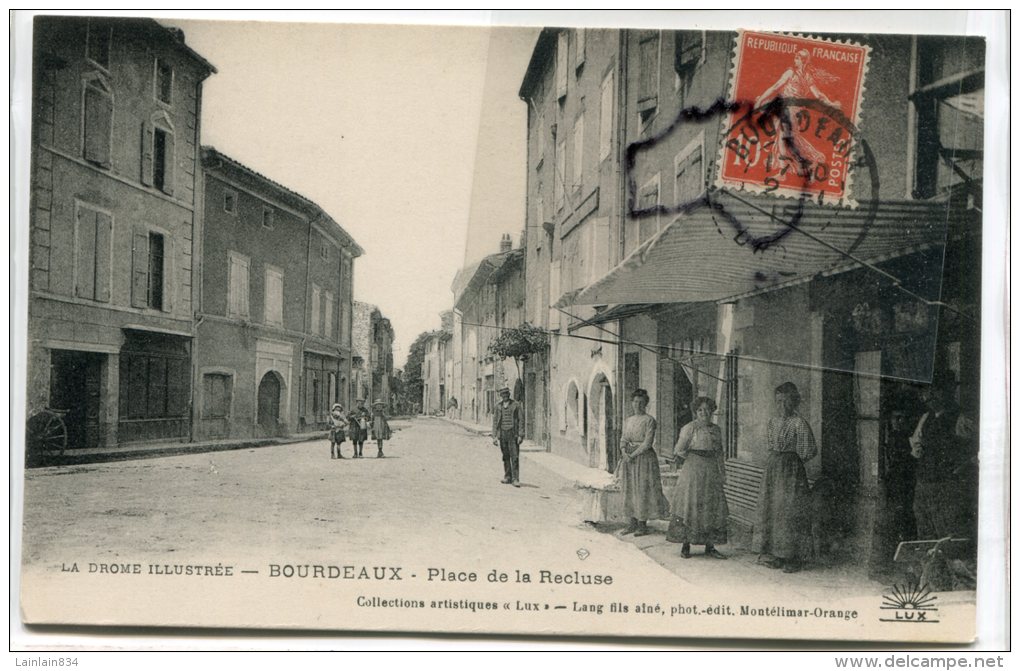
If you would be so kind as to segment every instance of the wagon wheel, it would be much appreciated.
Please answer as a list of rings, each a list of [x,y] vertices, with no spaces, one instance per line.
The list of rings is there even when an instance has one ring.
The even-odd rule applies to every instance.
[[[33,462],[41,460],[56,453],[58,456],[62,456],[67,446],[67,429],[61,413],[49,409],[45,409],[34,414],[27,422],[26,439],[26,450],[29,461]]]

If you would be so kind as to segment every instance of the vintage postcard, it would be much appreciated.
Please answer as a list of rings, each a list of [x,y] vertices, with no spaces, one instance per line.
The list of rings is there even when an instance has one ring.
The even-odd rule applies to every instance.
[[[20,613],[25,624],[569,636],[967,643],[974,639],[980,577],[979,472],[1002,443],[984,443],[981,353],[986,38],[825,30],[705,29],[680,13],[666,26],[602,27],[580,16],[577,25],[504,27],[271,22],[42,15],[32,18],[26,191],[16,229],[25,236],[27,327]]]

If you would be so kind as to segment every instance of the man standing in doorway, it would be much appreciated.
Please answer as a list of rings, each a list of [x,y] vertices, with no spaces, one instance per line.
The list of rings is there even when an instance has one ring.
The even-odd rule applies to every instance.
[[[519,478],[519,446],[523,439],[524,426],[522,409],[520,404],[510,398],[510,390],[507,386],[499,390],[501,399],[494,410],[492,431],[493,443],[501,448],[505,474],[502,484],[511,484],[515,487],[520,487]]]

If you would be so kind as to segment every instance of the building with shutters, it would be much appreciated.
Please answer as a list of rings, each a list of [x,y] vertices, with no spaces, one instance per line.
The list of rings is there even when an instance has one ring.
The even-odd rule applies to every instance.
[[[196,317],[195,368],[195,436],[205,438],[271,436],[326,428],[329,408],[336,401],[349,408],[352,374],[353,264],[363,251],[336,221],[313,202],[211,147],[203,147],[201,156],[204,181],[200,279],[201,293]]]
[[[189,440],[191,433],[193,316],[198,295],[196,235],[199,229],[198,194],[200,117],[203,81],[216,69],[186,44],[183,33],[151,20],[40,16],[35,19],[33,63],[32,146],[30,224],[28,412],[49,408],[65,411],[69,449],[108,447],[143,441]]]
[[[734,540],[750,533],[767,457],[765,429],[773,410],[773,390],[784,381],[797,384],[802,398],[799,413],[810,423],[821,453],[806,463],[809,480],[829,497],[828,537],[838,556],[878,571],[888,567],[897,541],[892,520],[896,488],[890,472],[892,416],[905,414],[915,424],[923,409],[917,396],[929,384],[942,385],[965,414],[976,419],[978,395],[984,48],[981,38],[833,35],[834,43],[812,45],[817,87],[840,99],[843,119],[821,107],[797,109],[796,131],[831,143],[836,157],[780,196],[740,184],[739,172],[768,168],[773,144],[768,118],[735,117],[713,103],[734,98],[735,54],[770,43],[739,32],[545,29],[538,40],[520,92],[529,107],[527,291],[529,317],[553,331],[546,417],[550,449],[589,465],[612,468],[612,445],[591,439],[629,415],[628,398],[637,387],[648,390],[659,429],[657,450],[665,458],[690,415],[692,399],[706,395],[716,400],[726,448],[726,490]],[[612,403],[593,402],[594,363],[604,359]],[[852,134],[855,160],[851,185],[834,161]],[[607,119],[608,150],[583,138]],[[616,83],[611,105],[597,95],[594,80]],[[609,225],[604,238],[587,228],[604,217]],[[856,81],[840,72],[866,58]],[[749,51],[747,57],[761,69],[767,56]],[[962,499],[976,495],[976,480],[965,485]],[[585,256],[586,241],[595,240],[595,251]]]
[[[615,467],[618,405],[616,340],[619,326],[614,320],[590,327],[585,321],[596,313],[591,306],[554,307],[564,293],[576,292],[604,274],[620,261],[622,237],[621,130],[622,82],[627,81],[623,32],[612,30],[546,28],[540,34],[519,92],[528,107],[527,223],[524,248],[526,272],[526,320],[551,332],[549,355],[532,357],[524,367],[524,395],[527,419],[527,437],[561,455],[585,465],[610,471]]]
[[[497,390],[504,386],[509,387],[515,400],[523,400],[525,392],[523,381],[513,360],[496,358],[489,351],[489,344],[502,330],[519,327],[525,321],[524,306],[524,251],[522,247],[514,248],[509,234],[503,234],[499,251],[459,270],[453,282],[454,310],[450,320],[444,319],[444,325],[452,323],[453,340],[443,348],[456,359],[448,366],[444,364],[442,373],[437,372],[438,379],[452,381],[452,391],[447,389],[447,396],[452,395],[458,400],[457,417],[489,428],[493,410],[498,399]]]
[[[422,392],[421,407],[424,414],[431,415],[449,413],[455,417],[459,408],[459,401],[454,393],[452,384],[453,376],[453,311],[444,311],[441,315],[442,328],[431,332],[425,342],[423,360],[421,366]]]
[[[380,400],[387,404],[390,412],[395,412],[395,400],[391,385],[393,373],[393,345],[394,333],[390,320],[383,315],[377,306],[360,301],[354,301],[353,312],[354,316],[353,333],[353,367],[351,379],[351,400],[364,399],[369,405],[376,400]]]

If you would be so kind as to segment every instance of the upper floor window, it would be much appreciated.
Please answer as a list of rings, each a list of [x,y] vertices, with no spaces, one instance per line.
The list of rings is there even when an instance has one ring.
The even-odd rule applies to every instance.
[[[161,233],[149,232],[148,265],[148,286],[147,291],[148,307],[155,309],[162,310],[164,306],[164,276],[165,238]]]
[[[109,71],[112,39],[112,26],[93,19],[89,19],[87,28],[86,55],[89,60]]]
[[[599,142],[599,161],[605,160],[611,153],[615,104],[615,75],[612,69],[606,76],[601,84],[600,101]]]
[[[320,258],[324,260],[328,260],[329,256],[329,247],[328,243],[324,242],[320,246]]]
[[[166,235],[160,232],[149,230],[143,227],[139,227],[135,230],[132,248],[132,307],[147,308],[169,312],[171,306],[169,299],[172,286],[170,243]]]
[[[173,138],[171,133],[161,128],[155,128],[153,139],[153,154],[154,158],[153,169],[153,185],[159,189],[165,191],[169,188],[172,166]]]
[[[556,169],[554,177],[554,192],[555,206],[557,211],[561,210],[564,206],[564,186],[566,166],[566,143],[563,141],[559,141],[556,147]]]
[[[659,84],[659,67],[660,35],[659,31],[644,31],[638,42],[638,50],[637,75],[638,83],[637,110],[642,121],[646,121],[654,115],[658,106]]]
[[[984,44],[982,38],[953,38],[929,37],[917,38],[916,57],[916,87],[910,96],[916,111],[916,143],[913,192],[914,198],[930,198],[964,186],[976,198],[980,198],[981,188],[973,188],[983,177],[984,83]]]
[[[162,59],[157,58],[155,64],[155,97],[161,102],[168,104],[172,104],[173,100],[173,88],[174,72],[172,67],[169,63]]]
[[[311,320],[310,327],[311,333],[317,335],[321,334],[321,316],[320,312],[321,308],[321,291],[319,285],[312,284],[311,313]]]
[[[702,133],[677,154],[674,161],[675,171],[675,205],[682,206],[691,202],[701,196],[705,187],[703,153],[704,138]]]
[[[111,240],[113,221],[110,214],[87,205],[78,204],[76,217],[74,273],[75,277],[75,296],[101,302],[109,302],[111,290],[111,259],[112,253]]]
[[[573,181],[572,186],[575,191],[580,191],[582,187],[582,181],[584,162],[583,164],[584,130],[584,117],[583,114],[575,120],[573,131]]]
[[[704,31],[679,31],[675,34],[674,55],[674,70],[676,74],[676,87],[679,92],[685,94],[696,70],[699,65],[705,62],[706,54],[706,35]]]
[[[639,244],[649,239],[658,231],[660,216],[658,210],[660,203],[660,177],[658,173],[640,189],[638,200],[639,230]]]
[[[268,265],[265,270],[265,298],[264,302],[265,316],[265,323],[278,326],[283,326],[283,295],[284,275],[281,269]]]
[[[275,218],[275,211],[271,208],[264,205],[262,215],[262,226],[265,228],[270,229],[274,228]]]
[[[567,78],[568,56],[568,34],[565,30],[558,33],[556,61],[556,97],[559,101],[567,95]]]
[[[580,70],[584,65],[586,58],[587,29],[579,28],[575,32],[575,69],[580,75]]]
[[[82,127],[82,155],[85,160],[104,168],[111,168],[113,116],[114,99],[112,91],[102,76],[96,75],[85,80],[83,94]]]
[[[224,190],[223,207],[224,212],[230,214],[237,214],[237,195],[233,190]]]
[[[332,339],[334,334],[333,319],[334,293],[325,290],[324,295],[322,325],[322,334],[327,338]]]
[[[228,295],[227,316],[238,318],[247,318],[250,314],[249,310],[250,262],[249,258],[235,252],[229,252],[228,285]]]
[[[547,131],[545,125],[545,116],[544,113],[537,116],[537,124],[535,129],[536,135],[536,157],[537,155],[536,169],[540,169],[544,162],[545,150],[545,134]]]
[[[175,146],[173,125],[165,111],[154,114],[151,120],[143,123],[141,182],[145,185],[152,186],[169,195],[173,195],[175,180]]]

